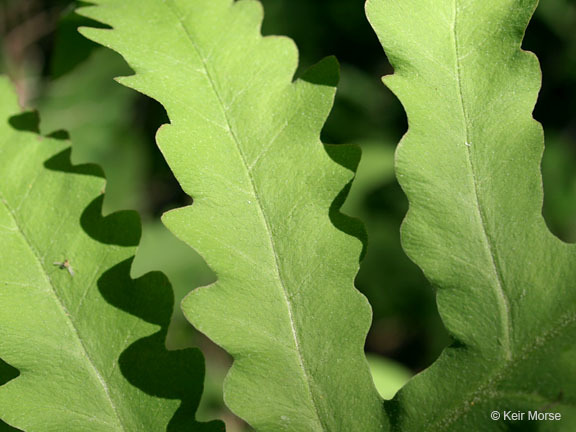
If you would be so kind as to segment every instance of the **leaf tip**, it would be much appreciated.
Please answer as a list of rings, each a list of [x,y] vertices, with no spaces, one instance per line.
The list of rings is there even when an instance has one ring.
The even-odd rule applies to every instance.
[[[332,87],[336,87],[338,85],[340,78],[340,68],[339,63],[335,56],[328,56],[306,70],[300,79],[310,83]]]

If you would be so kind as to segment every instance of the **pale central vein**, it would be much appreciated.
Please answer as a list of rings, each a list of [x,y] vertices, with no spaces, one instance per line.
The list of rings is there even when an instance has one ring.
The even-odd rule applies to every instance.
[[[459,40],[457,32],[458,12],[458,0],[454,0],[454,12],[452,30],[454,43],[456,76],[458,89],[458,98],[462,113],[465,133],[465,150],[474,188],[475,207],[481,222],[483,240],[485,244],[490,261],[492,271],[494,275],[496,284],[496,294],[500,317],[502,321],[502,344],[506,360],[512,360],[511,335],[511,322],[509,301],[504,290],[504,282],[498,264],[495,248],[488,232],[486,219],[481,202],[478,187],[478,181],[471,155],[473,142],[471,142],[470,123],[464,100],[464,94],[462,84],[462,73],[461,69]]]
[[[107,400],[117,420],[117,425],[123,430],[127,430],[117,410],[115,403],[112,399],[108,385],[92,359],[81,337],[78,329],[74,323],[72,317],[63,301],[58,294],[56,290],[55,285],[50,276],[45,269],[39,252],[34,245],[18,222],[18,218],[13,210],[0,192],[0,200],[4,205],[18,232],[31,251],[39,266],[42,269],[41,274],[47,284],[51,289],[49,291],[52,295],[64,314],[66,323],[76,338],[86,360],[95,377],[101,385]]]
[[[295,323],[293,307],[288,295],[288,291],[283,279],[281,267],[274,239],[272,228],[264,210],[256,184],[246,158],[241,147],[240,141],[235,132],[227,113],[226,107],[216,87],[215,82],[204,56],[186,27],[185,23],[180,19],[180,11],[173,5],[166,3],[173,12],[178,22],[184,31],[192,46],[201,60],[212,90],[219,104],[229,130],[231,136],[236,146],[249,180],[253,195],[257,203],[258,211],[266,230],[269,243],[275,262],[274,270],[278,281],[282,289],[282,293],[287,307],[291,331],[293,338],[298,361],[304,378],[307,393],[314,411],[319,428],[324,430],[321,419],[311,387],[311,380],[304,362],[304,360]]]
[[[559,323],[552,326],[538,337],[534,338],[536,342],[532,345],[526,345],[517,355],[514,362],[510,361],[504,363],[491,378],[483,383],[474,393],[470,401],[451,411],[449,418],[435,424],[432,430],[445,430],[453,424],[464,414],[471,410],[474,405],[477,405],[498,396],[500,392],[496,389],[498,384],[504,380],[506,372],[522,361],[526,361],[533,352],[552,342],[556,338],[560,336],[563,331],[576,323],[576,314],[572,313],[568,313],[556,321]]]

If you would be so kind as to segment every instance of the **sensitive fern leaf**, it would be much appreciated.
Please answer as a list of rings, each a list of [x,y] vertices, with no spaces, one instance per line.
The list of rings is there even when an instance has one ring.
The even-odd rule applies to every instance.
[[[4,422],[27,432],[58,431],[142,431],[223,430],[219,424],[204,425],[194,422],[194,414],[201,392],[203,376],[203,362],[198,350],[167,352],[163,345],[172,310],[173,296],[166,278],[160,273],[149,274],[137,280],[130,279],[131,258],[140,235],[139,219],[134,212],[116,213],[103,218],[101,214],[103,179],[98,168],[90,165],[72,166],[69,159],[70,151],[66,141],[41,137],[30,130],[38,129],[31,115],[9,117],[19,111],[16,96],[3,77],[0,81],[0,157],[2,164],[0,186],[0,357],[18,371],[16,375],[4,365],[0,372],[0,417]]]
[[[363,343],[370,321],[370,306],[353,287],[362,243],[332,225],[343,221],[332,203],[351,178],[351,172],[333,160],[319,141],[319,133],[332,105],[337,72],[334,60],[324,61],[296,82],[291,82],[297,63],[297,52],[292,42],[284,38],[262,37],[259,32],[262,15],[260,3],[248,0],[95,0],[96,6],[81,9],[81,14],[111,26],[113,30],[83,29],[86,36],[121,53],[137,73],[120,81],[162,102],[172,123],[162,128],[157,137],[161,150],[184,190],[195,199],[192,206],[167,213],[163,221],[174,233],[201,253],[219,278],[215,285],[194,290],[183,302],[184,313],[195,326],[232,354],[236,361],[225,382],[226,404],[260,431],[377,431],[382,427],[382,409],[363,355]],[[333,157],[348,160],[351,154],[342,156],[337,148],[329,150]]]
[[[576,402],[576,247],[562,243],[549,232],[542,217],[542,183],[539,166],[543,150],[542,128],[531,116],[541,82],[537,58],[520,49],[522,36],[538,0],[369,0],[367,12],[396,71],[384,80],[405,105],[411,127],[397,150],[397,176],[411,203],[401,234],[406,251],[438,289],[438,307],[445,324],[455,341],[429,370],[412,380],[388,407],[394,430],[411,431],[469,430],[502,430],[503,424],[490,419],[491,410],[535,410],[564,413],[563,423],[550,423],[541,430],[573,430],[568,421]]]

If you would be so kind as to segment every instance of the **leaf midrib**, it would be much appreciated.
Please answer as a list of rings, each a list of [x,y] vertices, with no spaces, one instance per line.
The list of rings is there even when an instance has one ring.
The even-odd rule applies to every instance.
[[[502,322],[502,330],[503,348],[506,361],[512,360],[511,337],[512,332],[510,315],[511,315],[509,302],[504,289],[504,283],[501,270],[499,267],[496,251],[488,231],[486,219],[480,197],[478,186],[478,181],[476,172],[471,155],[473,143],[471,141],[470,126],[470,122],[464,99],[458,32],[458,18],[459,0],[454,0],[454,9],[452,31],[454,45],[455,63],[458,99],[462,114],[463,123],[465,138],[465,147],[466,157],[473,184],[475,205],[481,224],[483,242],[490,260],[490,265],[496,284],[495,288],[498,305],[499,314]]]
[[[466,139],[466,151],[467,159],[473,179],[476,205],[481,220],[484,239],[488,249],[493,271],[497,278],[498,286],[499,311],[504,324],[506,346],[505,359],[501,366],[494,369],[490,379],[470,394],[469,401],[451,410],[449,415],[445,416],[433,424],[432,429],[437,430],[445,430],[464,414],[470,410],[473,405],[490,398],[483,398],[479,396],[488,389],[493,387],[504,379],[505,372],[515,364],[515,358],[519,359],[545,344],[556,337],[563,330],[576,322],[576,314],[568,314],[563,325],[546,332],[536,339],[543,341],[535,346],[528,347],[513,357],[510,344],[510,337],[511,329],[509,304],[503,288],[504,284],[498,265],[495,253],[486,225],[485,218],[480,202],[475,169],[471,157],[471,147],[468,116],[465,105],[462,84],[460,56],[457,27],[458,21],[459,0],[454,0],[454,11],[452,27],[454,46],[458,97],[462,113]]]
[[[104,393],[117,421],[117,426],[121,430],[128,431],[124,424],[113,399],[112,399],[108,385],[90,355],[87,348],[83,342],[78,329],[72,319],[72,317],[63,301],[58,294],[51,278],[44,266],[39,252],[29,238],[19,222],[16,213],[5,198],[0,189],[0,200],[10,216],[14,224],[17,228],[17,231],[32,253],[38,265],[41,270],[41,274],[46,283],[51,289],[49,291],[60,308],[64,316],[64,320],[75,337],[87,361],[90,368],[97,380],[102,386]],[[97,420],[104,425],[111,426],[108,422],[103,422],[99,419]]]
[[[282,294],[287,307],[291,333],[293,337],[297,357],[310,402],[313,408],[316,419],[317,425],[321,430],[325,430],[313,393],[311,389],[311,380],[304,362],[294,318],[293,307],[288,295],[288,291],[285,285],[282,275],[282,271],[271,227],[262,205],[256,184],[252,175],[252,171],[243,152],[238,138],[235,132],[222,99],[218,91],[213,77],[204,55],[200,49],[181,18],[181,12],[176,6],[171,3],[164,3],[175,18],[200,59],[208,81],[213,92],[217,100],[231,137],[234,142],[251,187],[253,196],[256,202],[259,215],[266,230],[268,240],[274,259],[274,270],[276,274],[276,278],[282,289]]]
[[[454,408],[442,419],[435,422],[431,429],[440,431],[445,430],[459,419],[463,415],[472,409],[474,405],[489,400],[494,397],[498,396],[499,392],[495,391],[490,392],[487,397],[481,397],[489,389],[494,390],[495,386],[504,380],[507,371],[513,368],[517,363],[517,361],[524,361],[531,353],[545,345],[550,344],[553,340],[561,335],[562,331],[576,324],[576,313],[570,312],[561,317],[559,326],[555,325],[534,339],[539,342],[531,346],[527,346],[517,354],[516,359],[504,362],[501,367],[497,368],[490,379],[486,381],[473,392],[471,392],[471,396],[459,406]]]

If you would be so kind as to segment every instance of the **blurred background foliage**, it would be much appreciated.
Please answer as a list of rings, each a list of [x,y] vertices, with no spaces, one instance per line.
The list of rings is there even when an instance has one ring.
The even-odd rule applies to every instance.
[[[341,63],[341,81],[334,109],[322,133],[325,143],[361,145],[364,155],[344,211],[363,220],[370,236],[356,285],[371,301],[374,313],[373,325],[365,345],[375,380],[383,397],[390,397],[410,376],[429,366],[449,342],[435,307],[434,292],[418,269],[403,253],[398,231],[408,204],[392,173],[394,149],[408,125],[400,103],[380,82],[380,77],[393,71],[364,15],[364,0],[262,0],[266,13],[262,33],[289,35],[300,48],[301,64],[299,72],[328,55],[335,55]],[[68,0],[0,0],[0,68],[16,82],[22,106],[41,111],[43,133],[66,128],[73,141],[73,163],[95,162],[103,166],[108,178],[105,212],[128,208],[140,211],[144,226],[142,242],[133,266],[133,277],[156,269],[167,273],[173,284],[178,302],[193,288],[213,282],[215,277],[199,255],[175,238],[159,223],[162,212],[193,202],[181,190],[154,143],[154,133],[168,119],[161,105],[118,84],[111,78],[132,73],[118,55],[96,46],[76,33],[77,26],[94,24],[74,14],[75,2]],[[543,163],[545,198],[543,213],[552,231],[566,241],[576,241],[576,0],[542,0],[527,33],[524,48],[537,53],[543,68],[543,87],[534,115],[545,126],[547,145]],[[249,430],[223,407],[221,383],[231,360],[225,353],[188,325],[176,306],[168,343],[169,348],[200,346],[207,359],[206,391],[198,415],[200,419],[225,418],[230,432]]]

